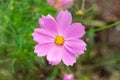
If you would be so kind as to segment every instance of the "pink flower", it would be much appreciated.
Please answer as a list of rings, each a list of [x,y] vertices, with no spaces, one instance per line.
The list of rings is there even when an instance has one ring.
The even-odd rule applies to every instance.
[[[65,74],[63,80],[74,80],[73,75],[71,74]]]
[[[73,3],[74,0],[47,0],[49,4],[53,6],[58,10],[64,10],[68,9],[72,7]]]
[[[34,30],[33,37],[34,41],[38,43],[35,47],[35,48],[34,52],[37,53],[38,56],[46,56],[48,61],[50,62],[48,63],[52,65],[56,65],[58,64],[62,61],[65,65],[69,66],[70,65],[72,66],[75,62],[76,64],[76,56],[83,54],[86,49],[86,44],[83,40],[79,39],[85,34],[84,26],[80,23],[75,23],[71,24],[72,20],[72,17],[70,12],[66,11],[60,11],[58,15],[57,16],[56,20],[51,16],[50,15],[46,16],[41,16],[43,17],[39,19],[39,23],[41,27]]]

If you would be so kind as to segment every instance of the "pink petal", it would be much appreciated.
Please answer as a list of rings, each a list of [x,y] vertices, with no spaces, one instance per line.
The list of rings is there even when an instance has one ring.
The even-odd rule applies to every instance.
[[[67,29],[66,34],[65,34],[67,38],[81,38],[85,33],[85,27],[80,23],[75,23],[73,24]]]
[[[67,66],[70,66],[68,65],[73,66],[74,63],[76,63],[76,60],[75,55],[74,55],[70,52],[68,50],[64,49],[64,53],[62,59],[63,63]]]
[[[72,16],[70,12],[66,11],[60,11],[58,15],[57,16],[56,20],[58,24],[59,32],[61,32],[61,33],[65,31],[67,28],[68,27],[69,27],[72,21]]]
[[[54,65],[56,65],[60,63],[60,61],[49,61],[49,64]]]
[[[41,26],[43,28],[49,32],[51,32],[51,34],[55,35],[55,37],[58,32],[58,30],[56,22],[52,16],[48,15],[49,16],[41,16],[43,17],[39,19],[39,23]]]
[[[72,7],[73,3],[74,0],[62,0],[61,5],[62,5],[64,9],[68,9]]]
[[[34,52],[39,56],[45,56],[48,52],[50,48],[53,44],[49,43],[50,44],[37,44],[35,47]]]
[[[75,39],[70,39],[72,40],[67,40],[65,43],[65,48],[72,53],[76,54],[74,55],[79,55],[83,54],[86,49],[86,44],[83,40]]]
[[[74,80],[73,75],[71,74],[65,74],[63,80]]]
[[[35,28],[33,35],[32,33],[33,39],[33,40],[37,42],[38,43],[47,43],[54,42],[53,38],[54,40],[54,38],[50,33],[43,29],[37,28],[36,30]]]
[[[54,5],[55,4],[55,0],[47,0],[50,5]]]
[[[55,45],[50,47],[52,48],[50,49],[48,54],[47,55],[47,59],[50,63],[51,64],[58,65],[56,64],[60,63],[60,62],[62,58],[63,52],[63,48],[64,47]]]
[[[64,4],[72,3],[74,0],[62,0],[61,3]]]

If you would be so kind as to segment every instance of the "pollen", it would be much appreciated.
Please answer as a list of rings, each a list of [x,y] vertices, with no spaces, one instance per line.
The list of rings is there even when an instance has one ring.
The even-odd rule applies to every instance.
[[[76,14],[81,16],[85,13],[81,10],[79,10],[76,12]]]
[[[56,36],[55,40],[55,44],[58,45],[63,45],[64,43],[64,38],[61,36]]]
[[[55,4],[59,4],[61,0],[55,0]]]

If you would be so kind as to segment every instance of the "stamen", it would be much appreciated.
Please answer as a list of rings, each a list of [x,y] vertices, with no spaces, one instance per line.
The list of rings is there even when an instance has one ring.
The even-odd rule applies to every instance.
[[[56,36],[55,41],[56,44],[59,45],[63,45],[64,43],[64,38],[61,36]]]
[[[55,0],[55,4],[59,4],[61,0]]]

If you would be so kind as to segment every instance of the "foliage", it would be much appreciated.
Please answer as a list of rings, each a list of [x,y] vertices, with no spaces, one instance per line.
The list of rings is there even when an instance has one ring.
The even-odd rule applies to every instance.
[[[73,13],[74,19],[72,20],[77,21],[81,21],[86,27],[87,32],[86,35],[85,39],[88,45],[87,48],[85,55],[78,57],[77,62],[77,64],[72,67],[67,67],[62,64],[60,64],[56,66],[50,66],[47,62],[45,58],[38,57],[34,52],[34,46],[35,44],[32,38],[32,34],[35,27],[39,27],[38,21],[38,17],[39,18],[43,15],[51,14],[52,16],[56,16],[57,12],[54,8],[49,5],[46,0],[0,0],[0,80],[8,80],[6,79],[13,80],[17,80],[15,79],[22,80],[61,80],[63,74],[68,72],[71,73],[79,75],[80,76],[75,76],[76,80],[80,80],[79,77],[82,80],[90,80],[90,75],[92,74],[86,73],[97,67],[103,68],[107,70],[113,74],[118,74],[120,73],[116,70],[120,70],[120,64],[119,66],[120,61],[119,54],[107,54],[105,57],[97,58],[91,56],[94,52],[95,49],[93,43],[94,45],[94,40],[96,35],[95,31],[100,31],[114,26],[118,24],[120,24],[120,22],[117,22],[106,26],[106,23],[94,19],[97,15],[94,11],[90,11],[93,13],[89,14],[89,10],[91,10],[92,9],[85,10],[83,4],[82,7],[83,11],[86,11],[84,15],[83,16],[77,15],[76,14],[76,9],[74,9],[75,6],[69,10]],[[95,29],[97,28],[94,26],[98,26],[99,29]]]

